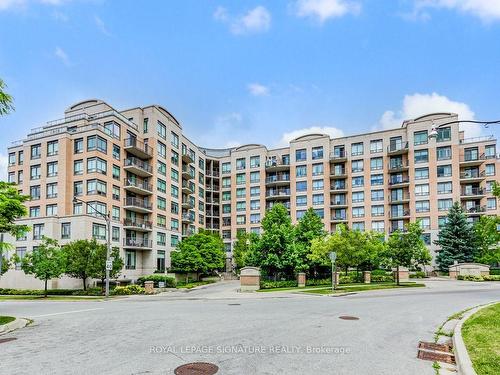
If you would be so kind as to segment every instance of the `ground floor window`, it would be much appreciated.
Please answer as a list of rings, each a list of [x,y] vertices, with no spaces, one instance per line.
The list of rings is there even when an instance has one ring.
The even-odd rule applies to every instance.
[[[136,252],[132,250],[125,252],[125,268],[128,269],[136,269]]]
[[[161,250],[157,251],[157,271],[160,272],[164,272],[165,270],[165,251],[159,251]]]

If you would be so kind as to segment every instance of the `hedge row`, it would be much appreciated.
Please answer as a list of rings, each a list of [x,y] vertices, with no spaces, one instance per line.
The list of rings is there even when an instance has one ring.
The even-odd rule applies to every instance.
[[[151,275],[143,276],[138,278],[137,280],[137,284],[144,286],[144,282],[147,281],[153,281],[154,283],[154,287],[158,288],[159,286],[159,282],[164,282],[166,288],[175,288],[177,285],[176,281],[174,277],[158,274],[153,274]]]
[[[481,276],[467,275],[458,275],[457,278],[458,280],[473,281],[500,281],[500,275],[485,275]]]

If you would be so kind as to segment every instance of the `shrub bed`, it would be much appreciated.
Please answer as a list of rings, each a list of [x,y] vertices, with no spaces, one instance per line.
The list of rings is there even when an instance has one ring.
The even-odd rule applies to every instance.
[[[481,282],[482,281],[500,281],[500,275],[486,275],[482,276],[466,275],[458,275],[457,278],[458,280],[471,281]]]
[[[138,278],[136,283],[143,287],[145,281],[153,281],[154,283],[154,287],[157,288],[159,287],[159,282],[164,282],[165,284],[164,288],[175,288],[177,285],[175,278],[170,276],[158,274],[154,274],[150,275],[144,276]]]
[[[140,294],[144,294],[145,290],[141,286],[132,284],[134,285],[120,286],[118,286],[114,288],[111,292],[111,294],[116,295],[125,295]]]
[[[24,289],[20,290],[18,289],[0,288],[0,295],[44,295],[44,290],[34,290]],[[48,289],[47,292],[48,295],[74,295],[72,294],[81,290],[69,289]]]
[[[260,284],[260,288],[263,289],[282,288],[286,288],[297,287],[298,285],[297,281],[295,280],[286,280],[284,281],[261,281]]]
[[[425,278],[426,276],[425,272],[419,271],[416,272],[409,275],[410,278]]]

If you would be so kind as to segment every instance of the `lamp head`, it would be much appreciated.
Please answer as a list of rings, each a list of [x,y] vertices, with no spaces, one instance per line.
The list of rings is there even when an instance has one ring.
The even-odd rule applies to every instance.
[[[438,135],[438,133],[437,128],[433,125],[431,130],[429,134],[428,133],[428,138],[431,139],[436,139]]]

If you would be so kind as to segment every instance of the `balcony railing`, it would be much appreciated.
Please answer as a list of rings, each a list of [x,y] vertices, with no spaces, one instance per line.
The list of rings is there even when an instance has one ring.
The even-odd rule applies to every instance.
[[[390,196],[389,199],[390,203],[405,201],[410,199],[409,195],[405,194],[404,194],[400,196],[396,196],[394,197]]]
[[[124,160],[124,167],[135,167],[144,171],[150,174],[152,173],[152,168],[150,164],[139,159],[134,157],[129,157]]]
[[[288,167],[290,164],[289,160],[279,160],[271,159],[273,160],[268,160],[265,162],[265,166],[266,168],[283,167]]]
[[[290,175],[276,175],[274,176],[270,176],[266,177],[266,183],[268,184],[278,182],[289,182],[290,180]]]
[[[470,213],[468,214],[477,213],[481,213],[486,212],[486,206],[483,206],[477,205],[472,207],[466,208],[464,205],[463,209],[465,213]]]
[[[347,190],[347,185],[332,185],[330,188],[330,190],[335,191]]]
[[[399,143],[394,143],[390,144],[387,148],[387,152],[390,153],[406,151],[408,150],[408,142],[397,142]]]
[[[347,215],[334,215],[331,217],[331,221],[347,221],[348,219],[347,220]]]
[[[129,187],[129,186],[148,191],[148,192],[152,192],[153,188],[151,184],[149,184],[145,181],[139,179],[135,179],[125,178],[124,181],[124,185],[125,187]]]
[[[291,192],[291,190],[289,189],[283,189],[281,190],[270,190],[266,191],[266,197],[283,196],[289,196]]]
[[[484,153],[480,154],[465,154],[460,156],[460,162],[465,162],[482,161],[486,160],[486,157]]]
[[[389,185],[395,185],[408,183],[410,182],[409,178],[402,178],[398,179],[395,179],[389,180]]]
[[[132,227],[145,229],[149,230],[152,230],[152,223],[151,221],[147,221],[136,219],[125,218],[122,224],[126,227]]]
[[[194,215],[186,214],[182,214],[182,219],[183,221],[192,222],[194,221]]]
[[[346,159],[347,157],[347,155],[345,151],[340,151],[342,152],[332,152],[330,155],[330,160],[334,162],[337,161],[342,161]]]
[[[124,199],[124,206],[132,206],[148,210],[152,210],[152,204],[146,200],[135,197],[127,197],[125,198]]]
[[[474,170],[470,170],[470,171],[461,172],[460,175],[460,179],[469,179],[480,178],[485,177],[485,171]]]
[[[409,167],[408,163],[406,162],[401,162],[399,163],[389,163],[389,171],[405,169]]]
[[[409,210],[400,210],[398,211],[391,211],[390,214],[390,218],[397,218],[406,217],[410,215],[410,214]]]
[[[477,188],[473,187],[475,188],[462,189],[461,194],[463,196],[471,196],[484,195],[485,193],[485,189],[481,188]]]
[[[152,157],[153,155],[153,149],[148,145],[138,139],[134,137],[129,137],[124,140],[124,148],[127,149],[134,149],[147,156]]]
[[[266,210],[270,210],[275,204],[279,204],[277,203],[269,203],[267,204],[266,205]],[[285,206],[285,208],[290,209],[291,205],[290,202],[281,202],[283,203],[279,203]]]
[[[145,248],[152,248],[152,240],[150,240],[139,238],[124,238],[124,246],[126,247]]]

